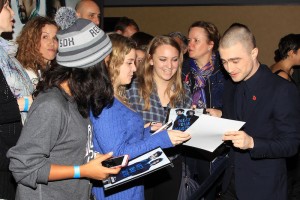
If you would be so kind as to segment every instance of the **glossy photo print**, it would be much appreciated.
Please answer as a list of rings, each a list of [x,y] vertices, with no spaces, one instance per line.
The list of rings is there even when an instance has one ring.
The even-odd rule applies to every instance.
[[[35,16],[39,15],[40,5],[40,0],[16,0],[17,6],[17,12],[14,13],[17,13],[20,20],[22,24],[24,24],[29,20]]]

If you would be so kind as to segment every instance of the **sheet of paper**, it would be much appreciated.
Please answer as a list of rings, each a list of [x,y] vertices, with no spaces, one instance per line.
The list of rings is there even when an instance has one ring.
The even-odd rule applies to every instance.
[[[240,129],[245,123],[245,122],[215,117],[204,114],[202,114],[198,116],[200,117],[185,131],[192,135],[192,139],[187,142],[183,144],[189,146],[190,146],[206,150],[212,152],[221,144],[223,143],[222,138],[223,134],[228,131],[236,131]]]

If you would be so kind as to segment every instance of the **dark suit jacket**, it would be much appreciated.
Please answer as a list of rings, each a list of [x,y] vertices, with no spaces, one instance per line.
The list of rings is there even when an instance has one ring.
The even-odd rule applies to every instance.
[[[244,119],[246,123],[242,129],[254,139],[254,148],[251,150],[242,150],[232,147],[229,154],[230,161],[223,180],[223,190],[226,190],[233,171],[235,176],[235,186],[238,199],[245,200],[283,200],[287,199],[287,184],[286,165],[285,158],[296,154],[299,145],[300,137],[300,118],[299,95],[295,86],[282,78],[271,73],[267,66],[261,65],[255,75],[258,75],[255,82],[257,86],[254,91],[252,105],[247,105]],[[225,91],[223,113],[223,118],[237,119],[235,108],[235,93],[236,87],[239,83],[228,82],[225,87]]]

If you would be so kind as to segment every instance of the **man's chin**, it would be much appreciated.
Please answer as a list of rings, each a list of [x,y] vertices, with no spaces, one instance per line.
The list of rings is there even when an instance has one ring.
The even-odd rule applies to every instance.
[[[232,77],[231,75],[232,80],[235,82],[239,82],[243,80],[241,77],[236,77],[238,76]]]

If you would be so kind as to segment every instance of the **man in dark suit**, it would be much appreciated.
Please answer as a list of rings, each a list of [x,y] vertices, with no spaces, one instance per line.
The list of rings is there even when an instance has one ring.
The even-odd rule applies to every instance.
[[[223,191],[222,200],[232,199],[249,200],[283,200],[287,199],[287,179],[285,158],[296,154],[300,141],[300,128],[299,130],[300,118],[299,95],[295,86],[287,81],[271,73],[267,66],[260,64],[257,58],[258,52],[253,34],[245,25],[239,24],[233,24],[224,34],[220,42],[219,50],[224,67],[231,77],[232,81],[227,83],[225,92],[223,111],[223,117],[247,122],[240,131],[226,132],[222,139],[231,146],[229,157],[229,165],[226,170],[223,181]]]

